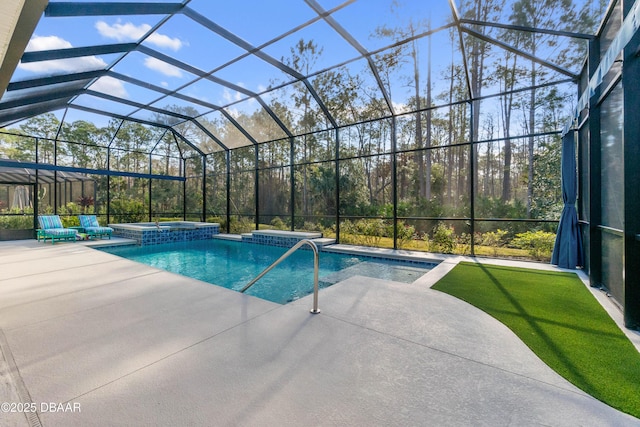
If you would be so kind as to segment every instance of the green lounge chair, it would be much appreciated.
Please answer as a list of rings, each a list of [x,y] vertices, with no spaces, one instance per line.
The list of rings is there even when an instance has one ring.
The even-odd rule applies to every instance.
[[[57,215],[39,215],[38,220],[40,228],[37,232],[37,241],[41,239],[46,242],[49,237],[53,243],[57,240],[71,240],[75,241],[77,238],[77,230],[64,227],[59,216]]]
[[[106,236],[110,239],[113,231],[112,227],[106,227],[100,226],[95,215],[79,215],[78,218],[79,218],[80,226],[84,229],[84,233],[91,238]]]

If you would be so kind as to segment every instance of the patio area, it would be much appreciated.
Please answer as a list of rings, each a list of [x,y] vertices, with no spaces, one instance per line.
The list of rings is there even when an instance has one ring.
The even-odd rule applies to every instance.
[[[450,258],[412,285],[358,277],[348,279],[320,292],[320,315],[309,314],[310,296],[283,306],[132,262],[85,246],[94,242],[44,244],[33,241],[0,242],[0,358],[1,402],[33,403],[38,414],[0,413],[1,426],[175,425],[473,425],[636,426],[640,421],[613,409],[578,390],[546,366],[505,326],[472,306],[429,287],[460,259]],[[606,297],[595,294],[618,323],[621,316]],[[638,348],[638,334],[627,331]],[[544,269],[549,265],[529,264]]]

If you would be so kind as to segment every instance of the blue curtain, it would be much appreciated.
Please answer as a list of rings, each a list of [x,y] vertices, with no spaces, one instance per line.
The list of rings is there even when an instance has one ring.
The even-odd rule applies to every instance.
[[[551,263],[560,267],[574,269],[578,266],[582,266],[582,240],[578,224],[578,219],[576,207],[577,189],[576,155],[575,148],[575,131],[571,130],[562,137],[562,147],[561,170],[562,192],[564,206],[557,231],[556,239],[552,256]]]

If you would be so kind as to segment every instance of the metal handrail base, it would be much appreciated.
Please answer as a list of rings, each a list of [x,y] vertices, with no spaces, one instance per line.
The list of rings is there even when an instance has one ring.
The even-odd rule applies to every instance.
[[[318,302],[319,282],[318,278],[319,272],[319,252],[316,244],[312,241],[308,239],[302,239],[293,246],[277,260],[264,270],[239,291],[243,293],[256,283],[259,280],[276,266],[298,249],[304,245],[310,246],[314,255],[314,288],[313,307],[310,311],[311,313],[316,314],[320,313],[318,306]]]

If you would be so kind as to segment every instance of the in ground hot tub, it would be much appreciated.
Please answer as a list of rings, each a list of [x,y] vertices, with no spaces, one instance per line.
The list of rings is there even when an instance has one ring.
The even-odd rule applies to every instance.
[[[157,223],[153,222],[110,224],[108,225],[114,229],[113,235],[119,237],[127,238],[136,240],[137,244],[142,246],[185,241],[211,239],[214,235],[219,234],[220,225],[217,223],[193,222],[189,221],[170,221]]]

